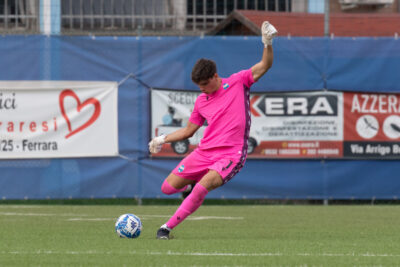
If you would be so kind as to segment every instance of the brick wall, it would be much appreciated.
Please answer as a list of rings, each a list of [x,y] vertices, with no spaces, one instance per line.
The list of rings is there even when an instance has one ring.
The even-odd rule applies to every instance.
[[[355,14],[333,13],[330,17],[330,32],[337,36],[393,36],[396,32],[400,34],[400,14],[370,14]],[[240,10],[238,12],[259,27],[265,19],[269,21],[279,30],[279,35],[284,36],[290,35],[293,36],[324,36],[324,14],[291,13],[281,12],[270,12],[258,11]]]

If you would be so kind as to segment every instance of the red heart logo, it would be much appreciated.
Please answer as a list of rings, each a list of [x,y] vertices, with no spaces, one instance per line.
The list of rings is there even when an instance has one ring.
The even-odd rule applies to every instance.
[[[62,115],[66,121],[68,126],[68,129],[70,133],[65,136],[66,139],[77,133],[81,131],[89,126],[94,123],[99,116],[100,115],[101,107],[100,103],[97,99],[93,98],[88,99],[82,103],[80,101],[78,97],[75,93],[75,92],[69,89],[65,89],[67,90],[62,91],[59,96],[59,103]],[[68,96],[72,97],[76,100],[77,104],[77,111],[80,112],[85,106],[92,105],[94,106],[94,111],[90,119],[82,125],[74,130],[72,130],[71,123],[65,111],[64,104],[64,99]]]

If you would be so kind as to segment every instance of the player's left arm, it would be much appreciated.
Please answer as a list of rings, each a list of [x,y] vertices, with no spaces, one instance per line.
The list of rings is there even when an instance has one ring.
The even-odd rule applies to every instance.
[[[262,41],[264,44],[263,54],[261,60],[253,66],[251,68],[252,74],[254,81],[256,81],[262,77],[271,67],[273,62],[273,54],[272,41],[275,36],[276,36],[277,32],[277,31],[274,26],[267,21],[265,21],[262,25],[261,29],[262,37]]]

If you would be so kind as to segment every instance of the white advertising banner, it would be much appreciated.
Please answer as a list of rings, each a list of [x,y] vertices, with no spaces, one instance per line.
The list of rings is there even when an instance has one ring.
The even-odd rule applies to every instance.
[[[248,144],[248,154],[250,158],[309,158],[342,157],[343,133],[343,93],[336,92],[317,91],[319,92],[298,92],[251,94],[250,99],[250,107],[252,122]],[[200,92],[181,91],[152,89],[152,137],[162,134],[168,134],[186,125],[194,106],[195,101]],[[206,125],[203,125],[190,139],[163,145],[161,152],[153,155],[159,157],[174,157],[184,155],[196,148],[202,137]]]
[[[342,93],[334,92],[301,92],[299,93],[272,93],[260,95],[252,95],[252,127],[259,132],[259,138],[266,141],[294,140],[311,141],[342,141],[343,137],[343,132],[342,127],[343,122]]]
[[[196,98],[202,92],[165,90],[159,89],[151,89],[151,113],[152,111],[151,132],[153,137],[163,134],[168,134],[186,126],[193,109]],[[194,149],[199,143],[202,137],[205,126],[202,126],[194,135],[194,136],[186,140],[164,145],[161,152],[154,156],[169,157],[173,157],[180,156]]]
[[[0,81],[0,159],[31,158],[91,157],[108,156],[118,156],[118,121],[117,106],[118,84],[114,82],[108,82],[96,81],[92,82],[82,81]]]

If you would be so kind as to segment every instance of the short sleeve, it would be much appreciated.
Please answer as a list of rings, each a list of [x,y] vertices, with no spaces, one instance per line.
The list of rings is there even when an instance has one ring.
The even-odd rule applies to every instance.
[[[202,126],[204,124],[205,120],[205,119],[200,113],[198,109],[198,100],[196,100],[194,107],[194,108],[189,119],[189,121],[197,125]]]
[[[254,81],[251,69],[246,69],[248,70],[243,70],[237,73],[238,76],[241,80],[244,85],[249,88],[255,81]]]

